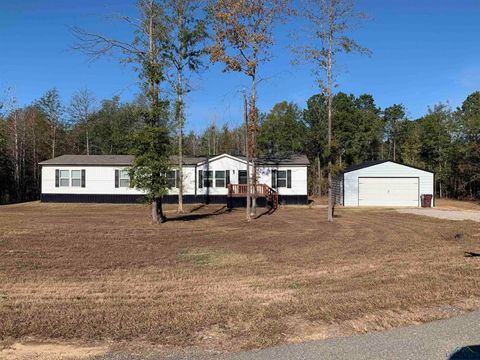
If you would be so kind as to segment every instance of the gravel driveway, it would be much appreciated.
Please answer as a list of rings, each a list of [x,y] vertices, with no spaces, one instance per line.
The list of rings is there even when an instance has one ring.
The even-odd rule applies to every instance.
[[[469,220],[473,221],[480,222],[480,211],[458,210],[446,210],[427,208],[407,208],[405,209],[397,209],[398,212],[403,213],[418,215],[427,216],[441,219],[454,220]]]

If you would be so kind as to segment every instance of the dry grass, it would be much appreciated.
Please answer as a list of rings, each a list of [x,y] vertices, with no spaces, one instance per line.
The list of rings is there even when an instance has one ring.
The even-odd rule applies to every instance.
[[[480,227],[474,222],[454,222],[398,213],[392,210],[338,209],[334,224],[327,223],[325,209],[282,208],[272,215],[265,215],[247,226],[243,210],[228,212],[212,206],[198,209],[180,219],[173,211],[167,214],[176,219],[159,226],[149,224],[148,209],[141,205],[87,205],[31,203],[0,207],[0,339],[12,341],[22,339],[82,341],[127,340],[146,341],[162,345],[198,346],[216,350],[264,347],[288,341],[295,341],[364,332],[426,321],[480,307],[480,258],[463,258],[463,251],[480,251]]]
[[[436,207],[440,209],[457,210],[471,210],[480,211],[480,202],[478,201],[462,201],[450,199],[437,199],[436,202]]]

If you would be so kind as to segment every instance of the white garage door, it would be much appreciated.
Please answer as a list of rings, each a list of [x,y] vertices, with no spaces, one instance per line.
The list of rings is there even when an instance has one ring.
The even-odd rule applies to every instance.
[[[378,178],[364,177],[359,179],[359,206],[419,206],[419,178],[396,178],[392,177],[386,178]]]

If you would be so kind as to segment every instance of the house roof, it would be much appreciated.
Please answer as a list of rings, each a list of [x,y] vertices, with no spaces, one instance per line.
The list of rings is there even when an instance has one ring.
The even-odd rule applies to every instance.
[[[133,155],[63,155],[38,163],[41,165],[81,165],[88,166],[86,165],[97,166],[106,166],[110,165],[119,166],[128,166],[132,164],[134,157]]]
[[[38,163],[41,165],[70,165],[93,166],[130,166],[134,159],[134,155],[64,155]],[[304,155],[287,155],[283,156],[276,156],[262,157],[258,159],[258,163],[262,165],[308,165],[309,163],[308,158]],[[184,156],[183,161],[184,165],[196,165],[200,163],[220,156],[211,157],[203,156]],[[170,161],[171,159],[172,164],[178,163],[178,156],[171,156]],[[245,156],[230,156],[239,160],[246,161]]]
[[[433,173],[433,172],[428,170],[417,167],[410,165],[390,160],[372,160],[374,161],[369,161],[362,163],[349,166],[343,170],[343,173],[346,173],[377,165],[383,164],[384,163],[389,162],[408,167],[419,170],[428,172]]]
[[[310,163],[306,155],[300,154],[288,154],[284,155],[271,155],[258,158],[258,163],[262,165],[309,165]]]

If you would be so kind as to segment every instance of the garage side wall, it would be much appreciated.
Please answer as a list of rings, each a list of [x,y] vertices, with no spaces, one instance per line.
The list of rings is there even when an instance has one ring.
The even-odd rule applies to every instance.
[[[358,196],[359,192],[358,185],[358,177],[419,177],[419,188],[420,186],[419,196],[423,194],[434,194],[434,174],[429,172],[390,162],[380,164],[345,173],[344,176],[344,206],[358,206],[359,202]]]

